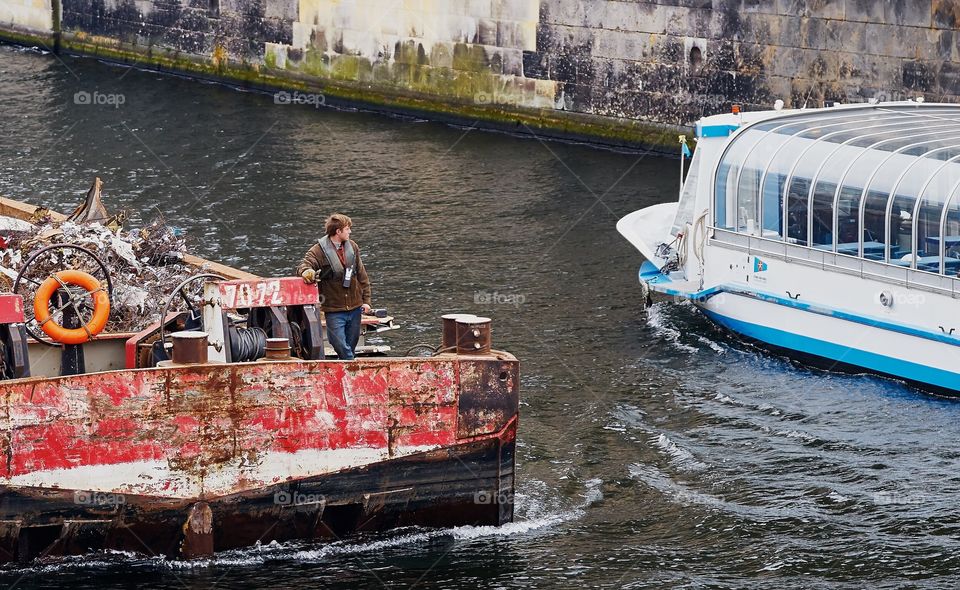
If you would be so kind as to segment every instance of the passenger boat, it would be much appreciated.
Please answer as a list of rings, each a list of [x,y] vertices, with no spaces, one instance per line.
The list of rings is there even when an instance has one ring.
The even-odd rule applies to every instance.
[[[618,229],[646,258],[639,272],[642,289],[688,299],[711,320],[750,339],[829,367],[872,371],[916,384],[929,391],[950,395],[960,394],[960,187],[960,106],[917,101],[832,106],[814,109],[735,112],[702,118],[696,125],[697,144],[678,201],[637,210],[618,221]]]
[[[188,259],[205,270],[192,280],[203,293],[201,313],[173,312],[140,333],[97,334],[97,318],[109,304],[107,283],[56,271],[40,285],[36,302],[12,293],[0,293],[0,405],[0,562],[107,549],[181,558],[203,557],[220,550],[290,539],[335,539],[354,532],[409,526],[501,525],[513,519],[514,453],[518,413],[518,362],[511,354],[490,349],[489,320],[470,316],[455,318],[455,338],[430,357],[359,357],[352,362],[325,359],[317,289],[298,278],[260,278],[194,257]],[[93,300],[93,320],[82,326],[37,322],[50,337],[29,338],[24,306],[44,319],[47,294],[65,295],[61,282],[86,306]],[[0,215],[27,219],[35,208],[7,199],[0,201]],[[265,356],[245,345],[256,339],[256,329],[266,336]]]

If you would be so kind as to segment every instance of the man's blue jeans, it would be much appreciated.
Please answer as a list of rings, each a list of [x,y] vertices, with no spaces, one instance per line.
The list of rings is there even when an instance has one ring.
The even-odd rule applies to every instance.
[[[328,339],[340,360],[353,360],[355,349],[359,340],[361,326],[362,306],[351,311],[337,312],[325,312]]]

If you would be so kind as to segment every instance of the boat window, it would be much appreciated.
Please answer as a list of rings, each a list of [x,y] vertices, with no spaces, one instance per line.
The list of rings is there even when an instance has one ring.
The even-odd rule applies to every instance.
[[[945,219],[944,243],[945,255],[945,273],[949,276],[960,276],[960,199],[954,194],[947,208]]]
[[[913,208],[916,197],[912,195],[898,194],[892,201],[891,209],[888,220],[889,224],[888,228],[890,241],[887,245],[887,258],[889,262],[901,266],[910,266],[913,257],[912,248]]]
[[[916,248],[918,253],[917,269],[938,274],[941,269],[941,223],[946,202],[960,184],[960,152],[951,150],[952,158],[943,164],[924,189],[919,205],[917,209],[915,228],[916,236]],[[954,275],[960,266],[960,258],[954,260],[944,247],[944,271],[949,272],[953,269]]]
[[[768,172],[763,182],[761,213],[763,221],[762,225],[763,235],[767,237],[782,237],[783,198],[786,179],[784,175],[775,172],[773,173]]]
[[[726,229],[733,229],[733,221],[730,217],[729,213],[730,207],[727,206],[727,202],[731,200],[732,187],[736,180],[736,174],[737,170],[731,164],[724,162],[719,167],[716,179],[716,183],[714,213],[714,225],[719,228]]]
[[[918,241],[915,249],[913,239],[914,233],[920,231],[916,217],[919,213],[921,192],[928,188],[945,165],[937,156],[943,153],[951,153],[951,144],[960,139],[955,136],[947,136],[939,140],[926,142],[922,146],[925,152],[918,153],[918,147],[912,147],[897,155],[894,161],[900,162],[906,156],[916,156],[896,167],[903,169],[896,185],[897,197],[888,205],[890,213],[887,230],[890,237],[888,261],[899,266],[908,266],[929,270],[934,266],[939,270],[939,251],[935,254],[929,251],[923,242]]]
[[[859,152],[851,157],[842,176],[840,192],[837,198],[837,252],[845,254],[859,255],[861,246],[860,236],[862,236],[863,256],[868,259],[883,260],[883,216],[876,218],[870,217],[872,224],[869,230],[861,230],[860,214],[865,184],[872,179],[876,171],[888,154],[876,148],[891,142],[896,138],[890,135],[902,132],[900,128],[892,129],[884,128],[865,136],[864,144],[858,145],[851,144],[851,149],[861,148]],[[885,211],[886,195],[873,190],[873,207],[878,206]]]
[[[723,155],[716,178],[714,216],[715,226],[727,229],[736,228],[746,231],[746,219],[750,217],[750,211],[742,211],[741,207],[751,205],[745,201],[741,204],[737,183],[744,162],[758,142],[769,135],[769,131],[782,125],[780,122],[766,122],[751,127],[735,138]],[[756,196],[753,200],[754,211],[756,208]],[[749,193],[743,196],[749,201]],[[753,181],[759,183],[759,176]],[[751,219],[756,219],[755,212]],[[755,189],[754,195],[759,191]]]
[[[837,184],[830,182],[818,182],[812,199],[811,226],[810,234],[812,239],[811,244],[816,247],[825,247],[832,250],[833,238],[833,202]]]
[[[837,198],[836,221],[837,251],[844,254],[853,255],[858,255],[859,250],[858,237],[859,205],[862,189],[859,187],[843,186]]]
[[[759,196],[759,186],[761,171],[755,168],[744,169],[741,174],[737,194],[737,210],[738,214],[736,230],[753,235],[759,235],[758,226]]]
[[[876,260],[884,260],[886,247],[885,229],[886,211],[886,206],[888,199],[888,193],[872,190],[867,195],[862,204],[863,212],[863,233],[862,237],[864,257]]]
[[[800,245],[807,245],[808,227],[808,197],[810,185],[810,181],[806,178],[794,177],[789,187],[787,201],[787,241]]]

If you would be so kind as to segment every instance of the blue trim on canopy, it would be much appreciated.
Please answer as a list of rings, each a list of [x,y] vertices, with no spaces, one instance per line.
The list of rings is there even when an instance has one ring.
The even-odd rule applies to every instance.
[[[698,123],[696,130],[698,138],[709,137],[726,137],[730,135],[739,128],[739,125],[715,125],[703,126]]]

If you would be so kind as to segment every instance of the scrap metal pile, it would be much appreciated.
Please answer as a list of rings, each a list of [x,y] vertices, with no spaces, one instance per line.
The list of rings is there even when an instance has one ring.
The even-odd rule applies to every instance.
[[[161,310],[171,293],[182,280],[198,272],[197,268],[182,262],[186,247],[185,238],[158,217],[141,229],[124,230],[121,225],[124,215],[108,216],[100,201],[100,182],[97,178],[84,204],[64,221],[56,221],[48,211],[40,209],[30,222],[8,218],[0,218],[0,291],[11,291],[18,274],[31,256],[45,247],[60,244],[69,244],[85,248],[96,254],[106,267],[113,287],[110,317],[106,332],[137,332],[158,321]],[[92,257],[68,248],[55,248],[34,259],[16,291],[25,296],[26,305],[31,306],[30,292],[35,292],[36,286],[54,272],[68,268],[88,271],[103,282],[104,272]]]

